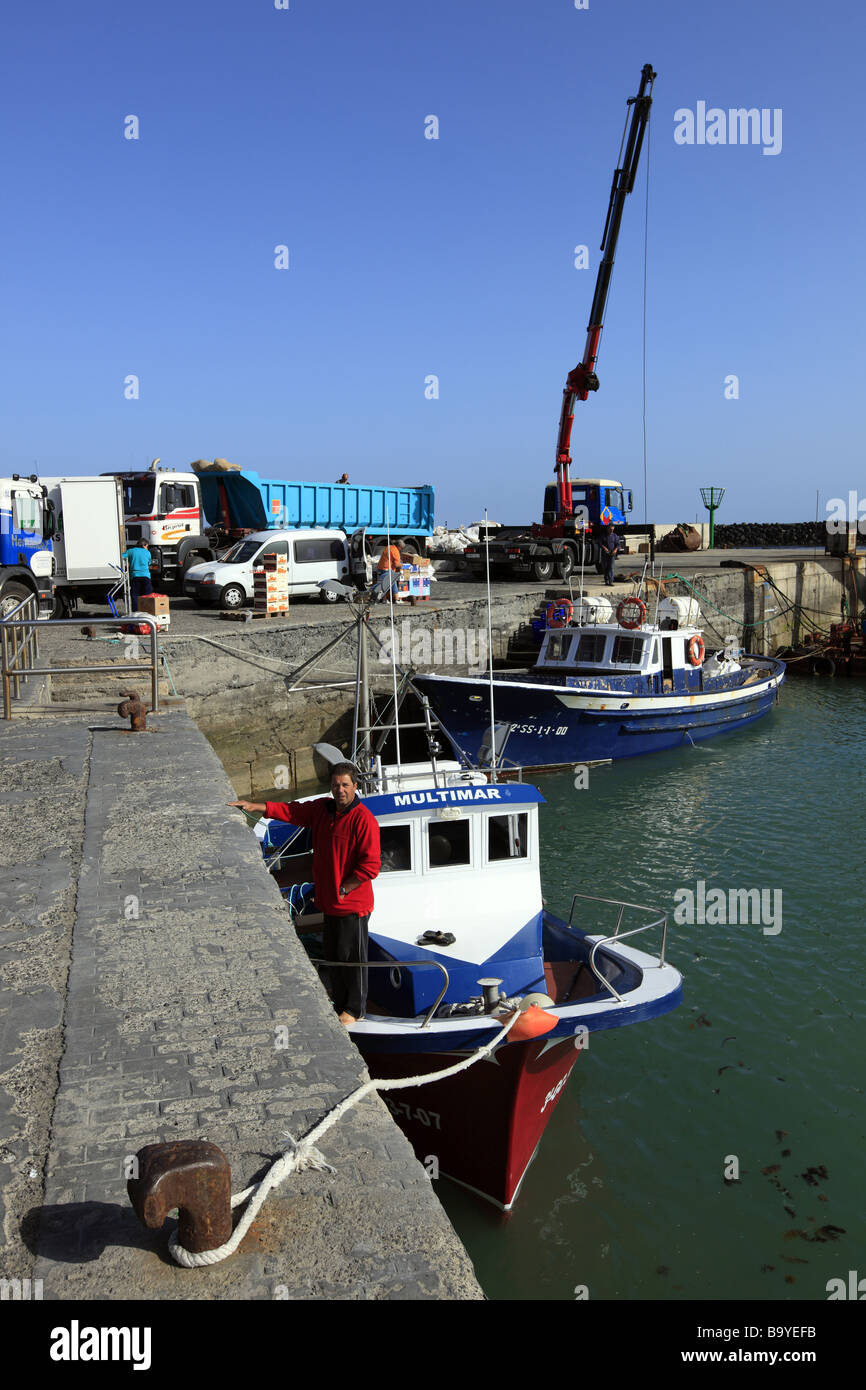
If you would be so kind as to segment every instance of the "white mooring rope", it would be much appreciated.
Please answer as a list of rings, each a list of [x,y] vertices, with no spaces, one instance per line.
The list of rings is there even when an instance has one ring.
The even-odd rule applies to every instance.
[[[374,1079],[362,1084],[335,1106],[304,1138],[297,1142],[289,1135],[290,1147],[275,1161],[262,1180],[233,1196],[231,1200],[232,1209],[249,1200],[248,1206],[228,1241],[216,1249],[195,1253],[188,1252],[179,1244],[176,1227],[169,1240],[169,1250],[176,1263],[188,1268],[212,1265],[220,1262],[234,1253],[247,1233],[270,1192],[280,1186],[291,1173],[305,1169],[314,1169],[333,1173],[337,1170],[324,1159],[314,1143],[340,1119],[343,1114],[371,1092],[415,1087],[454,1076],[485,1057],[504,1039],[520,1015],[520,1011],[516,1010],[492,1040],[462,1061],[442,1070],[420,1076],[395,1079]]]

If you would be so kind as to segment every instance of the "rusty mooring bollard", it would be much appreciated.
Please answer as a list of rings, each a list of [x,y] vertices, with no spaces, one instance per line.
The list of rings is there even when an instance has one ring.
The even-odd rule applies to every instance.
[[[150,1228],[160,1228],[171,1210],[177,1206],[179,1213],[178,1239],[183,1248],[192,1253],[216,1249],[226,1243],[232,1233],[230,1165],[220,1148],[213,1143],[197,1140],[185,1140],[145,1146],[137,1154],[139,1177],[128,1181],[127,1191],[134,1210],[144,1225]]]
[[[147,710],[137,691],[121,691],[127,698],[117,706],[117,713],[122,719],[129,716],[131,731],[145,731]]]

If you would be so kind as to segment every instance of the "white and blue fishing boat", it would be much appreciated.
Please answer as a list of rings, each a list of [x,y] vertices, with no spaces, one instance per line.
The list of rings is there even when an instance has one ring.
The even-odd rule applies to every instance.
[[[491,726],[495,727],[495,744],[502,765],[537,771],[609,761],[677,748],[746,727],[773,708],[786,675],[784,661],[743,654],[734,637],[727,638],[723,649],[707,653],[701,628],[699,605],[694,598],[670,597],[656,602],[652,622],[645,599],[633,593],[615,608],[605,596],[549,604],[546,630],[536,664],[528,671],[501,671],[477,678],[420,673],[413,676],[413,685],[426,696],[456,748],[475,760],[487,756],[492,745]]]
[[[382,869],[374,884],[375,906],[369,925],[368,1011],[349,1030],[375,1078],[409,1077],[449,1069],[494,1039],[517,1010],[511,1030],[488,1056],[456,1075],[384,1097],[421,1158],[434,1155],[439,1171],[507,1209],[512,1203],[575,1063],[591,1033],[648,1021],[673,1009],[681,1002],[682,977],[665,959],[667,914],[646,906],[573,894],[567,917],[547,910],[541,889],[538,817],[545,800],[535,787],[521,782],[497,782],[463,760],[442,759],[428,705],[424,706],[429,761],[383,765],[379,751],[388,728],[373,714],[356,719],[353,760],[361,776],[359,793],[381,827]],[[285,821],[261,819],[256,828],[266,860],[280,886],[312,958],[321,957],[308,832]],[[359,691],[366,697],[366,658],[359,658]],[[345,757],[339,750],[319,746],[333,762]],[[365,653],[364,616],[359,617],[360,652]]]

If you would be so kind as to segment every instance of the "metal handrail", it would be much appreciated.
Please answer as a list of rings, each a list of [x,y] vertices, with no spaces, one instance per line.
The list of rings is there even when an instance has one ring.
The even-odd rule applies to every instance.
[[[664,922],[666,932],[666,913],[663,918],[656,921],[623,933],[600,939],[591,948],[589,960],[590,967],[597,978],[619,1002],[623,1002],[622,997],[609,981],[600,973],[595,964],[595,955],[600,948],[610,943],[651,929]],[[660,957],[659,968],[663,968],[664,962]]]
[[[393,970],[411,966],[434,966],[440,969],[445,978],[442,990],[426,1014],[421,1027],[426,1028],[429,1024],[436,1010],[444,998],[450,982],[448,971],[442,963],[434,959],[429,958],[415,961],[395,960],[382,962],[356,961],[329,961],[310,956],[310,960],[316,967],[320,965],[330,967],[336,966],[351,967],[358,969],[375,968],[387,968]]]
[[[4,707],[7,685],[14,684],[14,698],[20,698],[20,682],[28,680],[28,674],[34,669],[33,663],[38,657],[38,636],[34,617],[33,628],[19,645],[17,637],[17,627],[12,626],[13,653],[10,661],[8,636],[4,625],[2,632],[2,665],[4,692]],[[38,615],[38,602],[36,594],[29,594],[10,611],[9,618],[13,617],[32,605],[34,614]],[[19,667],[19,659],[23,659],[23,665]],[[31,645],[33,649],[32,657],[30,651]]]
[[[35,601],[34,595],[29,595],[7,615],[0,619],[0,675],[2,675],[4,719],[9,720],[12,716],[12,683],[15,683],[15,698],[19,698],[19,681],[28,677],[16,666],[20,652],[28,649],[37,632],[49,627],[72,626],[80,627],[80,619],[50,619],[22,618],[17,616],[26,605]],[[150,628],[151,646],[150,672],[151,680],[151,710],[157,713],[159,706],[158,679],[159,668],[158,631],[155,616],[141,613],[127,616],[127,620],[145,624]],[[110,664],[100,663],[38,668],[39,675],[102,672],[141,672],[142,668],[139,662],[124,662]],[[19,629],[32,632],[20,644],[16,643],[11,666],[8,653],[9,635]],[[89,626],[117,626],[117,618],[88,618]],[[23,669],[32,674],[35,669],[32,665]],[[34,642],[37,657],[39,642]]]
[[[658,964],[658,968],[663,968],[665,963],[667,924],[667,912],[663,912],[651,922],[624,932],[620,931],[624,913],[628,909],[657,913],[661,910],[649,905],[604,898],[594,895],[575,893],[572,898],[572,902],[567,925],[573,930],[577,930],[572,919],[577,899],[611,905],[620,908],[615,930],[613,934],[594,943],[590,951],[589,964],[596,977],[618,1001],[622,1003],[622,997],[596,967],[595,958],[598,950],[611,943],[662,926],[662,941]]]

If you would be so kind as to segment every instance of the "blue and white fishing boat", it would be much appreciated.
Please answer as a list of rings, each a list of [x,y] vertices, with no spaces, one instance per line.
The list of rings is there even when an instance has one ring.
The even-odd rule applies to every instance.
[[[492,745],[491,726],[496,730],[496,748],[503,766],[539,770],[609,761],[672,749],[743,728],[772,710],[785,677],[784,661],[744,654],[732,636],[722,649],[706,654],[698,604],[694,598],[670,597],[656,602],[652,622],[646,600],[633,593],[615,608],[605,596],[548,605],[547,628],[536,665],[527,672],[493,672],[490,677],[457,677],[431,673],[415,674],[412,684],[426,696],[456,747],[474,760],[483,760]]]
[[[374,884],[375,906],[369,925],[369,980],[367,1013],[349,1029],[374,1078],[407,1077],[448,1070],[494,1039],[516,1012],[511,1030],[489,1055],[458,1074],[384,1097],[421,1158],[434,1154],[439,1171],[508,1209],[589,1034],[651,1019],[677,1007],[683,990],[680,974],[665,960],[666,913],[646,906],[573,894],[567,918],[548,911],[542,900],[538,816],[545,799],[533,785],[493,781],[463,760],[443,759],[428,708],[424,709],[430,761],[384,765],[378,753],[386,726],[374,715],[356,716],[353,760],[361,776],[359,793],[381,827],[382,869]],[[281,820],[261,819],[255,828],[264,852],[313,960],[321,956],[308,831]],[[367,688],[363,615],[360,619],[359,690]],[[321,751],[334,762],[345,755],[324,745]]]

